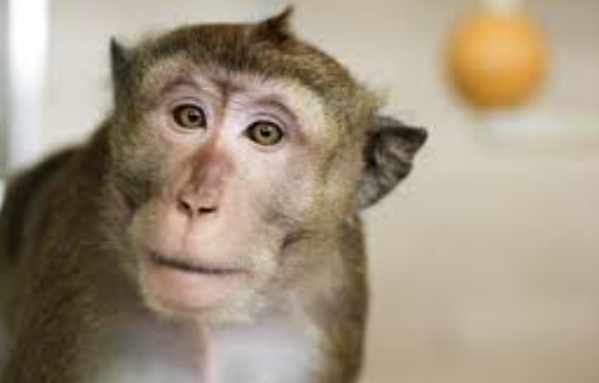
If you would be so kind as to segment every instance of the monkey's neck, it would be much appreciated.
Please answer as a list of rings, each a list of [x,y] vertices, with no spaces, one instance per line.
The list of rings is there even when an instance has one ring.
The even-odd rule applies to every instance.
[[[305,318],[295,313],[265,315],[251,323],[231,325],[216,329],[194,324],[183,325],[160,319],[144,311],[128,312],[125,318],[120,318],[119,326],[98,335],[97,349],[89,351],[90,357],[95,359],[94,365],[103,366],[102,371],[96,372],[92,383],[123,383],[135,381],[150,383],[236,383],[246,381],[266,383],[295,382],[304,382],[309,371],[314,367],[313,361],[320,359],[316,357],[318,340]]]

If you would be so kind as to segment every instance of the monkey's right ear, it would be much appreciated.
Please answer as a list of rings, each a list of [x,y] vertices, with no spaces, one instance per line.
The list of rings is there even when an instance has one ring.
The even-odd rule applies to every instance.
[[[368,134],[364,155],[365,165],[363,176],[359,184],[357,197],[359,209],[364,209],[370,207],[386,195],[402,180],[410,173],[414,156],[427,140],[427,132],[421,128],[409,126],[393,118],[377,116],[374,120],[374,125]]]
[[[117,92],[127,76],[128,71],[131,58],[131,52],[126,48],[122,45],[113,37],[110,41],[110,49],[111,65],[112,79],[114,87]]]
[[[293,37],[293,34],[290,21],[294,10],[293,6],[289,5],[282,12],[259,23],[256,30],[256,35],[264,39],[282,43],[287,41]]]

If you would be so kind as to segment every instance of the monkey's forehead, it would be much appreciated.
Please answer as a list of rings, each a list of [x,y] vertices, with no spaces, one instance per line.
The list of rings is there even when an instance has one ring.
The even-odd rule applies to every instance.
[[[320,94],[296,79],[274,74],[270,76],[264,73],[251,71],[233,71],[212,63],[198,63],[183,54],[162,59],[155,63],[145,71],[138,84],[138,91],[147,95],[158,95],[174,85],[182,83],[191,83],[201,89],[209,89],[225,95],[238,92],[257,92],[264,91],[272,93],[293,94],[317,103],[324,97]]]

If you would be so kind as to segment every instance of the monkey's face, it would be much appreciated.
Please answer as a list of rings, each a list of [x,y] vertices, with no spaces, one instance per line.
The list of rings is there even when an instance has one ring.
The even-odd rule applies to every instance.
[[[360,169],[360,153],[357,145],[351,154],[344,148],[345,168],[343,177],[333,183],[335,172],[330,167],[335,152],[341,145],[338,129],[327,119],[321,104],[313,93],[297,84],[242,75],[237,76],[207,71],[173,71],[171,64],[166,63],[149,73],[138,127],[130,127],[135,139],[126,162],[132,167],[127,171],[150,180],[149,196],[134,213],[129,230],[135,256],[133,267],[147,303],[160,312],[177,316],[201,316],[222,319],[249,314],[260,307],[265,291],[271,291],[278,282],[276,276],[287,275],[290,279],[294,271],[285,259],[286,248],[317,226],[321,230],[337,225],[353,200],[353,183],[357,182]]]
[[[177,317],[223,321],[247,317],[289,290],[300,294],[314,283],[306,278],[327,275],[344,262],[339,243],[343,225],[358,214],[358,210],[374,204],[408,174],[414,154],[424,142],[427,134],[389,118],[377,118],[377,98],[357,83],[344,67],[321,51],[295,38],[290,32],[286,14],[254,24],[187,26],[127,49],[112,41],[112,62],[116,106],[110,127],[112,178],[127,210],[120,220],[128,238],[129,251],[122,251],[127,269],[135,276],[147,305],[161,313]]]

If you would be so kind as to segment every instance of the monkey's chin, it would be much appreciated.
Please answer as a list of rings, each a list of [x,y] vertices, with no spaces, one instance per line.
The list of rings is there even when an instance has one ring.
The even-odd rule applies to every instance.
[[[212,322],[225,321],[229,312],[236,311],[235,307],[240,306],[240,301],[247,301],[242,296],[247,295],[250,276],[248,270],[208,267],[187,264],[178,260],[153,255],[143,262],[140,272],[140,281],[143,294],[146,301],[150,307],[161,314],[169,317],[185,319],[201,319]]]

